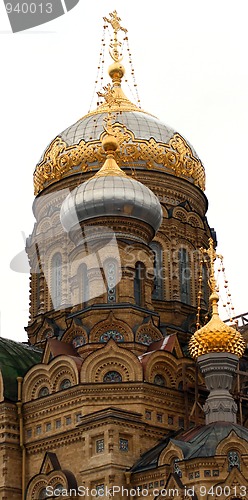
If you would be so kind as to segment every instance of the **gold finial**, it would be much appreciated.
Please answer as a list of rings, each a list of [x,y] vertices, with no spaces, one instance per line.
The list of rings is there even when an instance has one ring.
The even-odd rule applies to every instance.
[[[212,294],[217,292],[217,284],[215,276],[215,270],[214,265],[216,258],[218,258],[222,259],[222,255],[217,254],[215,250],[213,238],[209,238],[209,248],[207,249],[202,248],[200,249],[203,255],[207,254],[209,258],[210,272],[209,282],[209,286]]]
[[[121,47],[121,43],[118,39],[118,33],[120,30],[127,34],[127,29],[123,28],[120,24],[121,18],[117,16],[117,11],[115,10],[114,9],[113,13],[109,13],[110,19],[106,17],[103,18],[104,21],[112,26],[114,33],[113,41],[110,45],[110,51],[109,51],[112,58],[115,62],[119,62],[123,59],[119,52],[119,47]]]
[[[103,19],[106,23],[110,24],[114,32],[113,39],[111,39],[109,52],[112,59],[113,59],[114,63],[110,66],[108,71],[113,83],[114,87],[119,87],[121,80],[125,73],[125,69],[121,62],[123,58],[119,50],[122,44],[118,39],[118,35],[119,31],[124,31],[122,32],[127,33],[127,29],[123,28],[120,24],[121,18],[117,14],[116,10],[109,14],[110,18],[104,17]]]
[[[101,168],[92,178],[95,178],[105,176],[119,176],[126,177],[125,173],[117,164],[115,158],[115,153],[119,146],[118,141],[114,134],[112,124],[112,118],[110,110],[107,116],[104,120],[106,124],[103,127],[106,133],[102,139],[102,146],[107,156],[106,160]]]

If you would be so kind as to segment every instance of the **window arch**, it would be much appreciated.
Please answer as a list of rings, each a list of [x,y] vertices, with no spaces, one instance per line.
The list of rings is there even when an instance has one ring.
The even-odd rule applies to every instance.
[[[135,266],[134,283],[134,293],[135,303],[139,306],[143,306],[144,302],[144,286],[145,268],[144,264],[141,262],[137,262]]]
[[[116,289],[117,281],[117,263],[115,259],[108,259],[104,266],[105,270],[105,274],[107,283],[107,302],[110,303],[115,303],[117,299]]]
[[[87,266],[85,263],[81,263],[78,269],[79,293],[79,301],[86,306],[89,299],[89,286],[88,271]]]
[[[104,375],[103,382],[106,383],[118,383],[122,382],[122,377],[120,373],[116,371],[109,371]]]
[[[51,264],[52,270],[52,301],[54,309],[58,309],[59,308],[61,304],[62,294],[62,259],[61,254],[58,252],[53,255],[52,260],[52,266]]]
[[[152,250],[154,255],[154,288],[152,294],[152,298],[156,300],[162,300],[163,298],[163,280],[162,276],[163,270],[163,259],[162,248],[159,242],[153,242],[149,245]]]
[[[179,267],[180,290],[180,296],[181,302],[188,304],[190,304],[191,300],[190,291],[190,282],[191,272],[189,256],[188,252],[184,247],[180,248],[178,253]]]

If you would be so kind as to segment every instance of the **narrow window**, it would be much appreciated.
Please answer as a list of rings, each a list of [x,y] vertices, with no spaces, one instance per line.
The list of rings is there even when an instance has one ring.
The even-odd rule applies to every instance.
[[[78,269],[79,291],[79,297],[80,303],[82,303],[86,308],[87,303],[89,299],[89,289],[88,270],[86,264],[80,264],[80,265]]]
[[[233,450],[228,452],[228,471],[233,470],[231,469],[236,468],[240,469],[240,459],[239,455],[237,451],[236,451]]]
[[[119,441],[119,447],[120,451],[125,452],[127,452],[129,449],[129,444],[128,439],[120,438]]]
[[[184,247],[179,250],[178,256],[179,260],[179,268],[180,286],[180,290],[181,302],[188,304],[190,304],[190,278],[191,272],[189,260],[189,256],[187,251]]]
[[[55,425],[56,429],[59,429],[61,426],[61,419],[57,419],[59,420],[56,420]]]
[[[149,247],[153,250],[154,258],[154,286],[152,294],[152,298],[156,300],[162,300],[163,298],[163,282],[162,275],[163,271],[162,256],[162,249],[161,245],[157,242],[152,242]]]
[[[145,268],[143,263],[139,262],[137,262],[135,267],[134,284],[134,294],[135,302],[138,306],[142,306],[144,302],[144,282]]]
[[[61,287],[62,289],[61,277],[62,259],[60,253],[57,253],[53,255],[52,260],[52,299],[53,307],[54,309],[58,309],[60,307],[61,303]]]
[[[104,451],[104,439],[102,438],[97,440],[96,441],[96,453],[103,453]]]
[[[107,302],[110,303],[115,303],[116,301],[116,294],[117,274],[117,264],[115,260],[112,259],[107,261],[105,269],[106,274],[107,286]]]

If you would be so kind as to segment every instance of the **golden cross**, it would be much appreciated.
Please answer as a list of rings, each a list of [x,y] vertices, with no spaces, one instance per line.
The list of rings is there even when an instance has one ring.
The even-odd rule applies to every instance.
[[[110,48],[113,49],[110,53],[111,56],[114,61],[117,62],[121,61],[122,57],[121,59],[118,48],[121,46],[121,42],[118,41],[118,33],[120,30],[127,34],[127,29],[123,28],[120,24],[121,18],[117,16],[117,12],[115,9],[113,12],[109,14],[110,18],[104,17],[103,19],[104,21],[112,26],[114,33],[114,37],[113,42],[114,43],[110,44]]]
[[[217,291],[217,282],[215,276],[214,261],[215,263],[216,258],[222,258],[222,256],[216,253],[214,245],[214,242],[212,238],[209,238],[209,248],[207,249],[200,248],[202,249],[200,249],[203,254],[207,254],[209,258],[210,272],[209,281],[209,285],[211,292],[212,293],[213,293]]]

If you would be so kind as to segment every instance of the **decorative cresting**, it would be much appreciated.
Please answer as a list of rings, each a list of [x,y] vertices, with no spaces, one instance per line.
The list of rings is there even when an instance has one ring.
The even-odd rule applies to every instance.
[[[218,312],[218,306],[219,296],[218,296],[214,270],[214,262],[217,256],[215,250],[213,241],[210,237],[209,244],[209,249],[204,251],[209,254],[210,270],[210,276],[209,283],[211,291],[210,302],[212,309],[212,316],[210,321],[193,335],[189,343],[189,349],[191,356],[195,359],[204,354],[219,352],[231,353],[241,357],[245,349],[245,343],[241,333],[225,323],[220,318]]]
[[[136,138],[131,130],[116,121],[113,125],[114,134],[119,138],[119,147],[116,153],[116,159],[120,168],[127,167],[133,168],[135,163],[135,169],[140,168],[159,170],[176,175],[190,181],[203,190],[205,189],[205,173],[204,168],[200,160],[194,156],[191,148],[183,137],[179,133],[175,133],[168,143],[158,142],[152,138],[148,140]],[[79,143],[68,146],[64,140],[59,136],[54,139],[46,150],[42,160],[37,166],[34,173],[34,189],[35,195],[51,184],[58,181],[62,178],[78,173],[91,171],[102,165],[105,159],[105,155],[101,144],[102,139],[87,142],[82,139]]]
[[[206,424],[214,422],[221,421],[236,423],[237,406],[230,392],[232,388],[234,374],[237,368],[238,358],[243,354],[245,347],[245,343],[240,333],[220,320],[218,312],[218,303],[219,297],[217,292],[217,288],[214,271],[214,262],[217,256],[212,238],[209,243],[209,249],[205,251],[208,254],[210,267],[210,276],[209,283],[211,291],[210,302],[212,306],[212,318],[207,324],[196,332],[192,337],[189,344],[189,350],[191,355],[196,359],[201,371],[204,376],[207,388],[210,392],[203,409],[205,414]]]
[[[110,55],[114,62],[109,67],[109,73],[112,83],[103,87],[103,92],[98,92],[98,96],[104,98],[105,102],[99,105],[96,110],[89,113],[75,124],[77,139],[73,138],[73,144],[63,139],[63,133],[55,138],[47,148],[41,160],[37,165],[34,174],[34,187],[35,195],[51,184],[65,177],[97,168],[103,164],[105,157],[102,147],[100,134],[96,134],[96,128],[108,113],[115,113],[114,133],[118,138],[119,146],[116,158],[119,167],[158,169],[186,179],[205,190],[205,175],[204,168],[200,160],[194,154],[193,150],[181,135],[168,128],[153,116],[143,111],[129,100],[125,95],[121,87],[121,82],[126,70],[122,64],[122,56],[119,51],[121,43],[118,39],[119,31],[128,32],[120,24],[121,20],[115,10],[109,17],[103,20],[112,27],[114,33],[110,46]],[[130,121],[136,130],[136,135],[127,125]],[[157,140],[155,130],[159,132],[160,140]],[[79,132],[81,125],[83,130],[81,136]],[[86,130],[91,132],[85,135]]]

